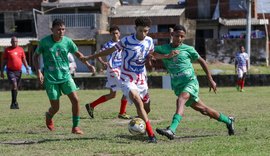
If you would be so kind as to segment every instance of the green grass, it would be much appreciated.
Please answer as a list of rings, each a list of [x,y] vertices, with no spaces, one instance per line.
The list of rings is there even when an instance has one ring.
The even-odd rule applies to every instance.
[[[209,93],[207,88],[202,88],[200,96],[203,101],[208,105],[227,115],[232,115],[236,117],[236,136],[228,136],[225,124],[216,121],[200,114],[189,108],[185,108],[185,115],[176,133],[178,137],[174,140],[169,140],[165,137],[157,135],[158,140],[158,144],[148,144],[146,136],[137,137],[130,134],[127,129],[128,121],[116,118],[119,110],[119,103],[121,96],[119,91],[116,98],[96,107],[95,112],[95,119],[89,119],[88,115],[84,108],[84,104],[97,98],[102,94],[108,93],[108,90],[82,90],[78,92],[81,103],[81,121],[80,126],[85,133],[83,136],[71,134],[71,104],[66,96],[61,97],[61,105],[59,113],[55,115],[54,119],[56,128],[56,132],[49,132],[46,127],[44,122],[44,112],[48,109],[49,105],[48,100],[44,91],[20,91],[18,97],[20,105],[20,110],[9,110],[10,98],[10,91],[0,92],[0,153],[7,156],[18,155],[65,155],[69,156],[78,155],[152,155],[156,156],[171,155],[242,155],[269,155],[270,135],[270,109],[269,105],[270,97],[270,91],[269,87],[247,87],[245,93],[237,92],[235,88],[231,87],[229,88],[219,88],[218,94]],[[168,126],[175,111],[175,102],[176,98],[171,90],[150,89],[151,103],[151,111],[149,115],[153,128],[163,128]],[[136,115],[135,106],[127,106],[127,114]]]

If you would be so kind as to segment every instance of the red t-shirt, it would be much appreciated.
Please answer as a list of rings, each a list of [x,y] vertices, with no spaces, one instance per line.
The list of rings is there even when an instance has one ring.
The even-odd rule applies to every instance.
[[[7,68],[8,70],[17,71],[21,70],[22,66],[22,61],[25,57],[25,55],[24,51],[22,47],[17,46],[16,48],[11,47],[7,47],[5,50],[3,57],[3,58],[7,60]]]

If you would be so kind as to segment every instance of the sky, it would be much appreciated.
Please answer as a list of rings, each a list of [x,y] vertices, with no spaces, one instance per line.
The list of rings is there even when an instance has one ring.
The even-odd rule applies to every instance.
[[[257,0],[257,12],[260,13],[264,13],[262,12],[266,13],[270,13],[270,0]]]

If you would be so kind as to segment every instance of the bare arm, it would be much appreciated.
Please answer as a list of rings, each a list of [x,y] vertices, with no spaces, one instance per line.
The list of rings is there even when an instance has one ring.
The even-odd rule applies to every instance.
[[[202,58],[200,57],[198,60],[198,61],[203,69],[207,76],[207,78],[210,84],[210,90],[211,92],[211,87],[216,94],[217,87],[216,89],[216,84],[212,77],[212,76],[208,68],[206,61]]]
[[[40,66],[40,62],[39,58],[40,60],[40,55],[36,53],[34,53],[33,58],[34,68],[35,66],[37,76],[41,85],[43,85],[44,79]]]
[[[114,46],[98,53],[91,55],[86,56],[85,59],[87,60],[91,59],[95,59],[99,57],[106,56],[113,53],[113,52],[117,50],[118,49]]]
[[[24,56],[23,60],[22,60],[27,72],[28,75],[29,73],[29,67],[25,57]]]
[[[1,76],[3,80],[4,78],[4,67],[7,63],[7,60],[3,58],[2,57],[1,66]]]

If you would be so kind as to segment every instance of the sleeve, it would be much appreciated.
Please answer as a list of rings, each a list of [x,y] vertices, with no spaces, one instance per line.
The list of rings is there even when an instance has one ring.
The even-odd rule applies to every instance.
[[[26,58],[26,56],[23,48],[21,48],[22,56],[22,58]]]
[[[43,53],[43,49],[42,42],[40,41],[37,48],[36,47],[35,53],[38,54],[42,54]]]
[[[126,39],[126,37],[123,38],[118,42],[115,44],[115,46],[118,51],[122,51],[122,50],[125,46],[126,41],[125,43]]]
[[[249,57],[247,53],[246,52],[245,58],[248,62],[249,58]]]
[[[193,62],[199,59],[200,57],[200,56],[197,51],[196,51],[194,47],[190,47],[188,50],[189,52],[191,61]]]
[[[69,44],[69,52],[73,54],[78,51],[78,48],[76,44],[70,39]]]
[[[154,52],[161,54],[162,54],[162,46],[155,46],[154,48]]]

